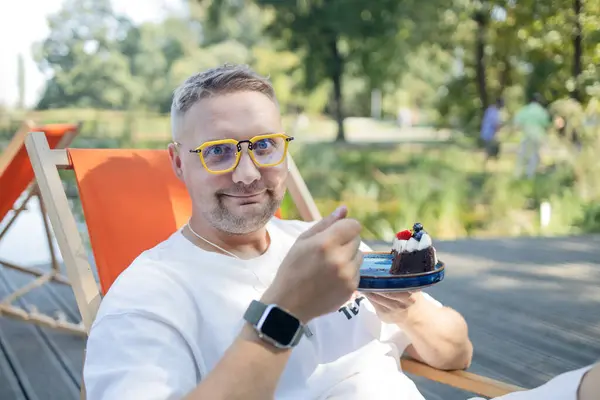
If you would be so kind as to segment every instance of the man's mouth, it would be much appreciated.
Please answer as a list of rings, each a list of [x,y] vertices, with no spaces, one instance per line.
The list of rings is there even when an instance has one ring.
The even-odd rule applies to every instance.
[[[257,197],[265,193],[265,191],[260,192],[247,194],[225,194],[225,196],[237,198],[247,199]]]
[[[238,201],[240,205],[251,204],[259,201],[261,198],[266,192],[267,191],[263,191],[254,193],[232,194],[224,194],[225,197],[229,197]]]

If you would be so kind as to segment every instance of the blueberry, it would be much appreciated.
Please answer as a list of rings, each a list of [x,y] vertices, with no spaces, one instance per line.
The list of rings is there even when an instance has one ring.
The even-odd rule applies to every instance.
[[[413,229],[415,232],[419,232],[423,230],[423,225],[420,223],[416,223],[413,225]]]
[[[413,236],[417,241],[420,241],[424,233],[423,231],[417,231],[419,232],[415,232]]]

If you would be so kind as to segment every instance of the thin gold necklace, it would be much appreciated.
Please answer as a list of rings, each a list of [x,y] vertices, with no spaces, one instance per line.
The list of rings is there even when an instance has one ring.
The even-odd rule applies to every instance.
[[[188,228],[196,237],[200,239],[223,252],[237,259],[242,260],[240,257],[233,253],[226,250],[206,239],[193,230],[193,229],[190,224],[190,223],[189,219],[187,225]],[[259,284],[263,286],[265,289],[267,286],[260,279],[256,273],[250,267],[250,270],[255,277]],[[261,292],[254,285],[253,287],[256,291]]]
[[[238,259],[242,259],[241,258],[233,253],[226,250],[211,242],[200,235],[193,230],[190,224],[190,221],[188,221],[187,226],[190,231],[198,238],[202,240],[208,244],[233,257]]]

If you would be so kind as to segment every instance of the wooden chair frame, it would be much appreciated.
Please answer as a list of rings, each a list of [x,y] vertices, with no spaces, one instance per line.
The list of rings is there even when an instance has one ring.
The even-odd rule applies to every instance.
[[[58,169],[72,169],[66,150],[51,150],[43,133],[34,132],[26,137],[26,145],[37,179],[41,196],[45,201],[49,218],[55,233],[73,289],[85,329],[88,333],[101,302],[100,289],[94,277],[87,253],[77,227],[75,218],[70,209],[66,195],[62,185]],[[465,371],[449,371],[439,370],[412,359],[403,357],[401,364],[404,372],[420,376],[486,397],[495,397],[524,389]],[[319,220],[321,216],[312,197],[291,157],[289,157],[290,175],[289,173],[288,189],[303,219],[308,221]]]
[[[44,271],[31,267],[19,265],[0,259],[0,265],[12,269],[35,276],[34,280],[19,288],[0,300],[0,316],[6,316],[11,318],[76,334],[85,335],[85,330],[82,324],[75,324],[68,322],[63,314],[58,314],[55,318],[39,312],[32,306],[28,311],[13,304],[15,301],[31,291],[49,282],[55,282],[70,285],[69,279],[61,273],[60,266],[55,253],[52,230],[48,221],[48,214],[36,180],[34,179],[26,190],[24,200],[13,210],[13,214],[4,225],[0,233],[0,240],[4,237],[22,212],[26,210],[30,201],[35,197],[39,202],[51,260],[51,267],[49,271]],[[22,147],[28,134],[36,125],[31,121],[25,121],[0,157],[0,176],[6,170],[17,153]],[[79,124],[76,130],[67,131],[56,146],[57,149],[65,149],[70,145],[78,133],[81,125]]]

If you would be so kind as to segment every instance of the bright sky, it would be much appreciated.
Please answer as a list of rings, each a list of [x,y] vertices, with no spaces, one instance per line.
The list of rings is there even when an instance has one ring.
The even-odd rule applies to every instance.
[[[20,52],[25,58],[26,90],[26,104],[30,106],[35,104],[44,86],[44,78],[33,60],[31,51],[33,43],[44,39],[48,33],[47,16],[60,10],[63,0],[19,0],[15,1],[0,1],[0,104],[11,105],[16,104],[18,98],[17,75],[17,59]],[[185,0],[112,0],[113,7],[117,13],[125,14],[137,23],[152,20],[159,20],[166,15],[169,10],[182,10]]]

